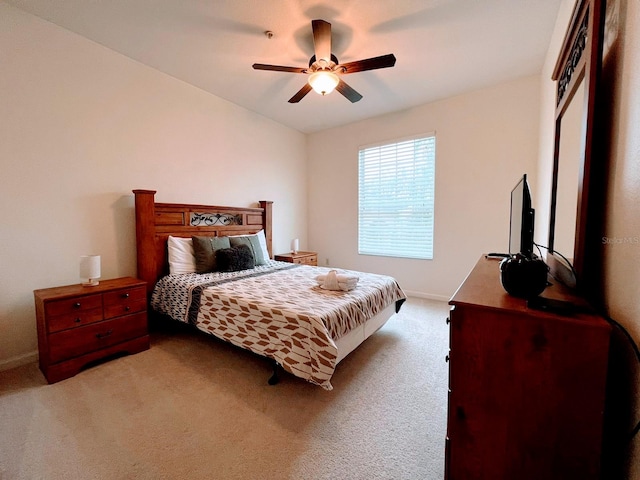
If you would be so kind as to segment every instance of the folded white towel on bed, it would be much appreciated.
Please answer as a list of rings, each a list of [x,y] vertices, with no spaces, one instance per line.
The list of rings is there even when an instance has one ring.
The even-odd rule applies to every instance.
[[[329,290],[337,290],[348,291],[354,289],[357,285],[359,279],[356,275],[338,274],[336,270],[331,270],[325,275],[317,275],[316,280],[321,288]]]

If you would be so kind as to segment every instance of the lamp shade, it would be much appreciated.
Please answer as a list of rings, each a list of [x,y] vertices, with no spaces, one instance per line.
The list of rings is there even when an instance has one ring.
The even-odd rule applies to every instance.
[[[84,286],[95,286],[99,284],[98,279],[101,275],[101,259],[100,255],[88,255],[80,257],[80,277]]]
[[[336,87],[338,85],[339,81],[338,75],[330,71],[324,70],[320,70],[310,75],[308,82],[314,90],[321,95],[325,95],[332,92]]]

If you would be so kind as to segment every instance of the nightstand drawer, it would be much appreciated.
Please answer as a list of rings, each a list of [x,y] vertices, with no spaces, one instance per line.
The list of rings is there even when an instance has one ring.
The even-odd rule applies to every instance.
[[[45,313],[47,316],[62,315],[66,314],[71,315],[81,312],[98,308],[102,309],[102,295],[98,294],[93,295],[87,295],[68,299],[51,301],[46,304],[45,309]]]
[[[275,255],[274,260],[298,264],[305,265],[317,266],[317,252],[312,252],[299,251],[295,253],[294,252]]]
[[[119,343],[127,340],[147,334],[147,322],[146,311],[133,315],[129,315],[60,332],[50,335],[49,356],[49,361],[53,363],[75,357]]]
[[[317,264],[317,255],[310,255],[306,256],[297,258],[294,259],[294,263],[298,264],[302,264],[316,266]]]
[[[121,289],[110,292],[104,294],[104,317],[107,319],[122,315],[139,312],[145,310],[147,301],[145,287],[134,287],[136,288]]]
[[[88,309],[80,309],[74,312],[51,316],[47,323],[47,331],[50,333],[58,332],[64,330],[90,324],[91,323],[99,322],[103,320],[103,313],[102,304],[98,308]]]

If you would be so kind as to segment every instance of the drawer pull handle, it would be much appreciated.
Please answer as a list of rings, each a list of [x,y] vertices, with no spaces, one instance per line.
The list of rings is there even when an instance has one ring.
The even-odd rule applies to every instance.
[[[445,321],[447,323],[445,324],[450,324],[450,317],[447,317]]]
[[[445,360],[445,362],[449,362],[450,358],[449,355],[446,355]]]
[[[127,299],[125,298],[129,298],[129,293],[125,293],[121,295],[121,297]]]
[[[81,322],[81,318],[79,317],[75,319],[75,323],[79,323]]]
[[[130,306],[125,306],[124,310],[128,312],[130,310]]]
[[[96,334],[96,338],[100,339],[105,338],[109,336],[113,333],[113,330],[108,330],[107,332],[103,333],[98,333]]]
[[[80,302],[76,302],[73,306],[75,308],[79,308],[81,307],[81,303]]]

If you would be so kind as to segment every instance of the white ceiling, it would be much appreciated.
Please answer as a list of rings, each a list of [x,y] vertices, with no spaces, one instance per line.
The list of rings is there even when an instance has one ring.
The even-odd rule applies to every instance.
[[[403,109],[540,72],[561,0],[64,0],[6,0],[11,4],[167,74],[302,132],[312,132]],[[322,19],[332,23],[333,51],[341,63],[392,53],[397,57],[396,67],[356,73],[343,79],[364,97],[354,105],[337,92],[323,97],[312,92],[296,105],[286,101],[303,86],[308,76],[300,74],[252,70],[253,63],[306,67],[313,52],[311,19]],[[264,33],[267,29],[274,33],[270,40]]]

